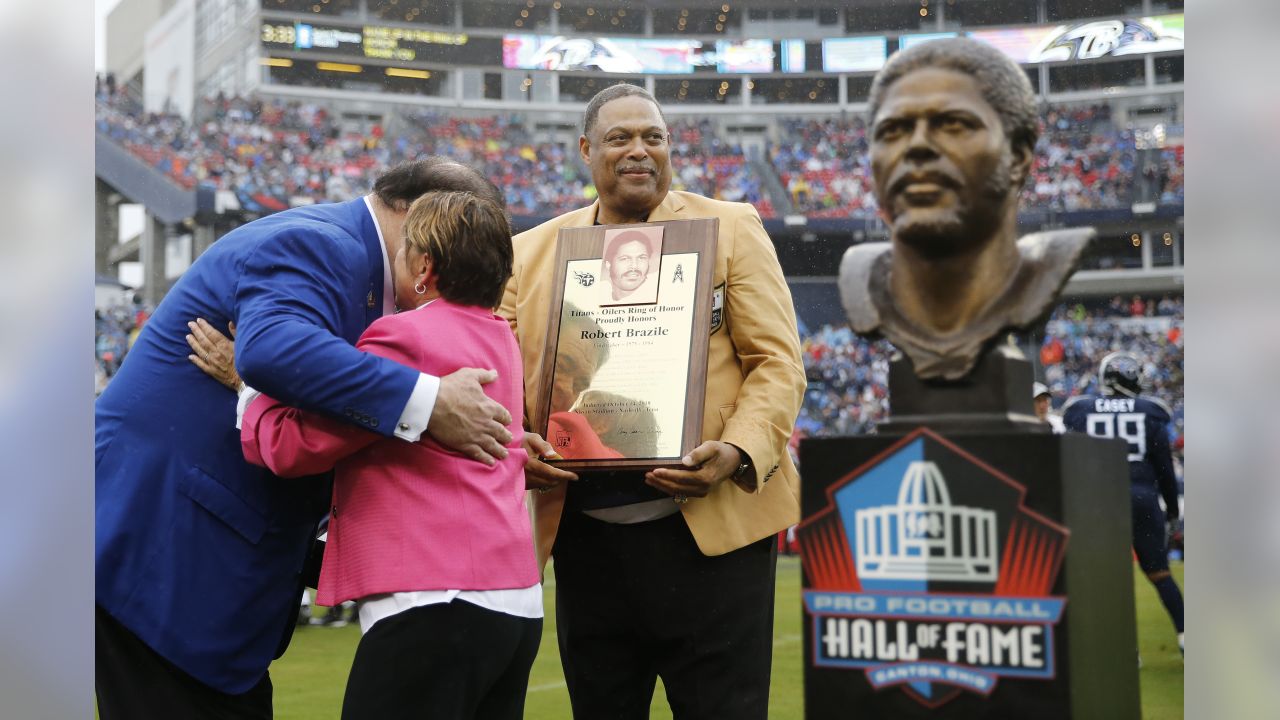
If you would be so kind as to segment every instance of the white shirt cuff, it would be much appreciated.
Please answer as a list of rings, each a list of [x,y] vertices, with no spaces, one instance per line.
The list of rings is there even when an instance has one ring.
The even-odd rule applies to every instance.
[[[242,384],[241,390],[239,391],[236,412],[236,419],[235,426],[237,430],[241,429],[243,417],[248,407],[261,393],[253,388]]]
[[[438,377],[425,374],[421,374],[396,426],[395,436],[410,442],[417,442],[426,430],[436,401],[440,382]]]

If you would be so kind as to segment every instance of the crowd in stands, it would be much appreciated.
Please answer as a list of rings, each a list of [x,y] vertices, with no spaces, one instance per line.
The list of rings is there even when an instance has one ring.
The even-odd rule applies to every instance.
[[[1131,203],[1136,164],[1136,152],[1133,130],[1116,127],[1112,122],[1110,105],[1104,104],[1071,108],[1049,107],[1042,115],[1043,126],[1028,187],[1024,195],[1024,207],[1068,211],[1125,207]]]
[[[460,117],[431,112],[405,114],[409,131],[399,136],[397,141],[403,148],[403,157],[413,157],[412,153],[442,155],[478,168],[504,192],[509,211],[516,215],[532,215],[557,214],[584,206],[594,200],[594,190],[586,169],[577,157],[577,147],[555,142],[537,141],[518,116]]]
[[[1179,144],[1169,147],[1163,148],[1160,153],[1159,162],[1150,166],[1144,170],[1144,174],[1155,186],[1159,204],[1182,204],[1184,200],[1184,146]]]
[[[1040,353],[1046,383],[1054,395],[1054,407],[1061,407],[1070,397],[1098,392],[1097,369],[1099,361],[1110,352],[1121,351],[1133,353],[1143,364],[1143,392],[1160,399],[1172,412],[1171,443],[1180,447],[1184,420],[1183,299],[1169,296],[1157,300],[1136,295],[1129,299],[1114,297],[1109,303],[1090,306],[1083,303],[1059,306],[1051,317]]]
[[[868,158],[868,140],[863,117],[802,120],[794,119],[780,121],[779,140],[769,147],[770,159],[789,195],[796,212],[812,217],[844,217],[875,214],[877,206],[873,190]]]
[[[479,168],[504,191],[512,215],[551,216],[588,205],[596,196],[586,167],[580,160],[577,144],[538,138],[517,115],[463,117],[432,112],[394,114],[388,124],[397,130],[390,133],[381,123],[355,127],[340,122],[321,106],[307,103],[219,96],[198,101],[191,123],[174,113],[144,113],[138,103],[123,92],[99,83],[96,124],[101,132],[188,190],[200,184],[234,192],[243,208],[257,212],[279,211],[299,202],[341,202],[365,190],[379,174],[398,162],[430,154],[445,155]],[[748,168],[741,148],[718,137],[710,121],[673,121],[673,187],[721,199],[753,203],[766,218],[775,214],[758,178]]]
[[[1053,397],[1053,406],[1059,409],[1073,396],[1098,392],[1097,368],[1104,355],[1116,351],[1133,352],[1143,363],[1143,392],[1162,400],[1172,411],[1171,441],[1176,449],[1182,447],[1183,421],[1183,299],[1167,296],[1157,299],[1135,296],[1130,299],[1115,297],[1110,302],[1061,304],[1052,314],[1040,352],[1040,364]],[[855,335],[847,326],[807,329],[801,320],[802,349],[809,385],[796,427],[802,436],[866,434],[889,414],[888,361],[894,350],[885,340],[870,342]]]
[[[885,420],[888,414],[888,380],[889,362],[893,349],[885,340],[870,342],[855,335],[847,325],[838,327],[825,325],[810,332],[801,319],[802,357],[809,383],[795,430],[805,436],[866,434],[872,432],[876,423]]]
[[[746,202],[754,205],[764,218],[776,216],[772,203],[763,190],[760,179],[749,168],[740,145],[726,141],[717,135],[714,124],[706,119],[697,120],[677,119],[670,123],[671,140],[672,188],[732,202]]]
[[[100,394],[117,371],[149,315],[147,308],[124,305],[100,308],[95,311],[95,394]]]
[[[1109,104],[1078,107],[1046,107],[1042,113],[1042,133],[1037,145],[1035,163],[1023,197],[1023,208],[1070,211],[1125,207],[1131,203],[1137,159],[1133,130],[1114,125]],[[782,120],[778,140],[769,147],[770,158],[797,212],[813,217],[873,216],[877,210],[868,158],[867,125],[862,117]],[[1181,202],[1182,150],[1179,146],[1163,150],[1161,162],[1146,169],[1158,185],[1160,202]]]
[[[372,178],[381,170],[404,157],[402,142],[385,142],[381,126],[374,125],[363,132],[342,128],[323,107],[304,103],[221,97],[203,99],[196,105],[192,123],[173,113],[146,113],[121,92],[97,103],[97,129],[187,189],[203,184],[222,190],[232,190],[249,209],[269,212],[287,208],[294,197],[323,202],[349,199],[370,186]]]
[[[147,113],[123,91],[99,82],[97,129],[188,190],[200,184],[234,192],[248,210],[271,212],[302,200],[322,202],[348,199],[369,186],[378,173],[399,161],[429,153],[447,155],[482,168],[505,192],[513,215],[549,217],[590,203],[596,194],[575,142],[536,132],[517,114],[470,117],[435,112],[397,113],[387,116],[386,124],[345,124],[317,105],[293,101],[217,97],[198,100],[191,123],[172,113]],[[1149,184],[1158,202],[1179,204],[1183,197],[1183,149],[1180,144],[1162,148],[1139,164],[1133,130],[1115,126],[1109,104],[1074,107],[1045,107],[1034,167],[1024,192],[1023,208],[1068,211],[1129,207],[1137,177]],[[767,149],[767,159],[796,213],[818,218],[867,217],[877,212],[868,160],[868,131],[862,115],[816,119],[781,119]],[[775,202],[737,144],[718,135],[715,122],[705,118],[672,120],[672,187],[726,200],[753,203],[765,218],[776,216]]]

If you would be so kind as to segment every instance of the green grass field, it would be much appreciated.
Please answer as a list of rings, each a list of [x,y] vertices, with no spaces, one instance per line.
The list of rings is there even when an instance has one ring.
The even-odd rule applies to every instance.
[[[271,666],[277,719],[320,720],[338,717],[347,674],[359,639],[359,628],[353,624],[343,628],[305,627],[298,630],[286,655]],[[1143,716],[1148,720],[1171,720],[1183,717],[1183,665],[1172,626],[1153,588],[1135,567],[1139,645],[1144,667],[1140,670]],[[774,655],[769,718],[786,720],[802,718],[802,642],[800,632],[800,571],[798,558],[780,557],[778,565]],[[570,717],[569,703],[559,663],[554,624],[554,576],[549,567],[545,598],[547,616],[540,653],[532,670],[525,717],[530,720],[561,720]],[[651,718],[672,718],[660,684],[651,710]],[[1172,571],[1180,586],[1183,581],[1183,564],[1175,563]]]

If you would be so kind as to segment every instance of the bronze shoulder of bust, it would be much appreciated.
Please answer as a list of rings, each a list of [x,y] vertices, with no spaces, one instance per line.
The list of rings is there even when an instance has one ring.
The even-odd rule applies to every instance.
[[[885,337],[909,358],[917,376],[923,379],[959,380],[971,370],[985,348],[1004,333],[1028,328],[1045,317],[1057,295],[1072,274],[1088,241],[1096,234],[1091,227],[1040,232],[1025,236],[1017,240],[1017,261],[1000,280],[1004,288],[998,288],[958,326],[943,330],[911,319],[893,292],[894,250],[892,243],[866,243],[848,248],[841,263],[839,284],[842,302],[852,328],[857,334]],[[991,282],[992,277],[972,281]]]

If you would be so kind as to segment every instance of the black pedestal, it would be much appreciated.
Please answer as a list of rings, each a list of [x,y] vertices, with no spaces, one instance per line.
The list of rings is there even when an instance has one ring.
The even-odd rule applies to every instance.
[[[1015,430],[1027,432],[1050,432],[1050,428],[1035,417],[1031,392],[1034,377],[1031,365],[1014,346],[999,345],[984,353],[968,376],[954,381],[917,379],[909,359],[899,356],[891,360],[889,381],[892,418],[878,429],[883,433],[906,432],[924,424],[939,432],[955,430]]]
[[[1140,715],[1126,452],[1124,443],[1074,435],[1056,436],[995,410],[967,430],[960,413],[944,413],[941,431],[919,427],[911,431],[856,438],[811,439],[801,443],[803,521],[798,532],[803,556],[806,718],[1008,718],[1137,719]],[[1030,383],[1015,379],[1022,395],[1030,405]],[[894,410],[899,410],[897,385],[893,387]]]

